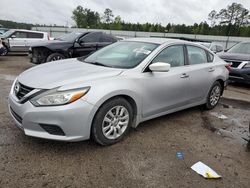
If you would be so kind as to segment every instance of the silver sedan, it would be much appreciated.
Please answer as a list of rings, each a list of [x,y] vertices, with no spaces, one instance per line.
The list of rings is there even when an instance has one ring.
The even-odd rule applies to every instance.
[[[20,74],[14,82],[9,95],[9,106],[10,112],[18,127],[22,129],[26,135],[36,137],[64,141],[76,141],[85,140],[91,137],[98,143],[102,145],[109,145],[120,141],[128,132],[131,127],[136,127],[141,122],[198,105],[203,105],[208,109],[212,109],[217,105],[227,81],[230,66],[203,46],[184,41],[159,38],[137,38],[120,41],[102,49],[89,56],[75,59],[62,60],[34,67]]]

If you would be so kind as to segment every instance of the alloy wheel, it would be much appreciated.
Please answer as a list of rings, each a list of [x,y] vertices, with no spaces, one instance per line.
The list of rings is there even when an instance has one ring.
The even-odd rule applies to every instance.
[[[129,122],[129,113],[127,109],[123,106],[116,106],[107,112],[107,113],[104,117],[104,119],[102,123],[102,131],[104,136],[109,139],[116,139],[120,137],[126,130],[128,126]]]
[[[220,98],[221,90],[221,89],[217,84],[212,90],[210,96],[210,102],[212,106],[215,106],[218,102]]]

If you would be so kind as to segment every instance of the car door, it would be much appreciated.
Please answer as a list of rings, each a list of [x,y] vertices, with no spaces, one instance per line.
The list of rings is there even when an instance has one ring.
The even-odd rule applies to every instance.
[[[187,71],[187,76],[188,74],[190,80],[188,89],[188,93],[187,97],[189,101],[189,103],[196,103],[200,102],[206,98],[208,91],[212,85],[214,80],[214,78],[213,74],[216,68],[212,62],[213,60],[213,55],[209,52],[202,48],[196,46],[188,45],[187,44],[186,48],[188,62]],[[210,53],[210,58],[209,56]]]
[[[21,31],[17,31],[15,32],[10,36],[8,40],[9,42],[10,51],[19,51],[21,52],[26,51],[26,44],[27,36],[27,32]]]
[[[155,116],[162,114],[170,110],[174,110],[187,104],[187,100],[186,98],[188,86],[189,79],[186,75],[185,58],[183,45],[175,45],[166,48],[156,56],[156,58],[151,63],[162,62],[168,63],[172,66],[168,72],[155,72],[147,71],[143,73],[143,83],[144,93],[142,97],[143,102],[142,114],[144,118]]]
[[[74,48],[74,56],[85,56],[97,50],[97,44],[99,43],[101,35],[102,34],[98,32],[94,32],[86,35],[79,39],[77,43],[75,43]]]

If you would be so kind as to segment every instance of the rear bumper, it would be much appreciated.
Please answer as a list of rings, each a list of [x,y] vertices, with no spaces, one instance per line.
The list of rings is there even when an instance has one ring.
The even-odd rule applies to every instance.
[[[54,140],[63,141],[77,141],[86,140],[90,138],[90,133],[92,121],[96,110],[96,107],[81,99],[76,101],[73,103],[64,106],[50,107],[36,107],[32,105],[29,101],[23,104],[19,104],[13,97],[11,93],[8,100],[9,104],[9,110],[11,115],[14,120],[17,127],[24,131],[25,135],[35,137]]]
[[[230,81],[237,82],[246,83],[250,84],[250,69],[231,69],[229,75],[229,77]]]

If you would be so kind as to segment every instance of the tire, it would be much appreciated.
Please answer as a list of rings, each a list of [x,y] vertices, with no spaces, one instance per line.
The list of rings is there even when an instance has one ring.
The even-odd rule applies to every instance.
[[[46,63],[47,62],[48,62],[60,60],[65,59],[65,56],[59,53],[54,53],[50,55],[47,57]]]
[[[220,99],[222,91],[222,87],[220,83],[221,82],[216,81],[211,88],[207,97],[207,101],[205,105],[205,108],[208,110],[210,110],[217,106],[218,103]]]
[[[6,56],[8,53],[8,48],[4,46],[3,46],[2,50],[3,48],[3,50],[0,55],[2,56]]]
[[[99,144],[104,146],[109,145],[115,144],[116,143],[123,139],[124,137],[128,132],[131,126],[133,117],[133,110],[131,105],[128,101],[123,98],[119,97],[117,97],[106,102],[100,107],[95,116],[92,125],[91,132],[91,136],[94,141]],[[112,119],[112,113],[114,117]]]

